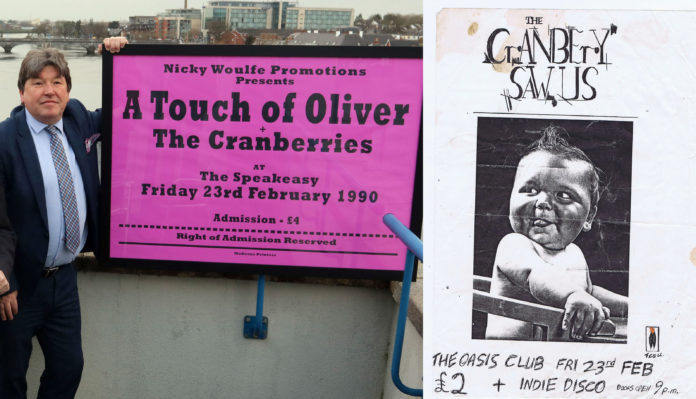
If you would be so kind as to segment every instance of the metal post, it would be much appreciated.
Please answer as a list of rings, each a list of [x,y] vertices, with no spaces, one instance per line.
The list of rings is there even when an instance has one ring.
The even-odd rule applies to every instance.
[[[257,292],[256,316],[246,315],[244,319],[244,337],[248,339],[267,339],[269,318],[263,316],[263,306],[265,283],[265,275],[259,275],[258,281]]]

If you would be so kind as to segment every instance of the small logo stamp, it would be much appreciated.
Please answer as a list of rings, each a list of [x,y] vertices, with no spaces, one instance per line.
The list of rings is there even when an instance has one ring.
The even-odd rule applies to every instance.
[[[660,352],[660,328],[656,326],[646,326],[645,331],[645,343],[647,352]]]

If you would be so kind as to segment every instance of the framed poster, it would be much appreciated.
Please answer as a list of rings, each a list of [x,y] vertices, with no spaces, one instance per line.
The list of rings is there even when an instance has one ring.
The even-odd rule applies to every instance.
[[[104,54],[104,122],[106,129],[102,175],[107,232],[102,249],[110,264],[125,266],[382,279],[401,279],[406,255],[406,248],[382,223],[383,214],[391,213],[418,232],[421,217],[419,164],[422,99],[422,51],[418,48],[379,48],[248,46],[127,46],[117,55]]]
[[[660,11],[459,8],[462,2],[431,2],[425,18],[437,27],[426,46],[425,83],[426,91],[425,124],[426,134],[425,220],[425,261],[424,391],[427,398],[572,398],[692,397],[696,387],[689,372],[694,356],[690,349],[694,337],[696,301],[688,288],[696,282],[696,215],[693,211],[696,141],[692,139],[696,80],[691,68],[696,58],[686,50],[696,44],[688,32],[696,22],[696,12]]]

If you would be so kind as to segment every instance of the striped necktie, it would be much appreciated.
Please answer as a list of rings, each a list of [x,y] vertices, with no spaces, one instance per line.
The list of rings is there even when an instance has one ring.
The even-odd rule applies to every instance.
[[[63,211],[65,230],[65,247],[73,253],[77,252],[80,243],[79,230],[79,220],[76,197],[73,181],[63,144],[59,136],[60,132],[54,125],[50,125],[45,128],[50,134],[50,149],[56,171]]]

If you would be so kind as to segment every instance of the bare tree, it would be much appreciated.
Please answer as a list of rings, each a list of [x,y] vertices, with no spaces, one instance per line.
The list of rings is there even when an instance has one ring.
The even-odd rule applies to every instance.
[[[227,32],[228,29],[224,21],[216,20],[212,21],[208,27],[208,33],[214,40],[218,40],[222,38],[223,33]]]
[[[64,37],[73,37],[75,33],[75,23],[72,21],[58,21],[55,27],[57,35]]]
[[[83,28],[83,33],[90,37],[95,37],[100,39],[108,36],[107,25],[105,22],[95,22],[91,19]]]
[[[386,33],[393,33],[395,34],[404,33],[413,26],[422,26],[422,15],[413,15],[391,14],[385,14],[381,22],[382,31]]]
[[[44,20],[34,29],[34,33],[35,33],[40,36],[44,36],[51,32],[52,27],[50,21],[46,20]]]
[[[366,25],[366,22],[363,17],[362,14],[358,14],[358,15],[355,19],[353,25],[362,29],[364,29]]]

